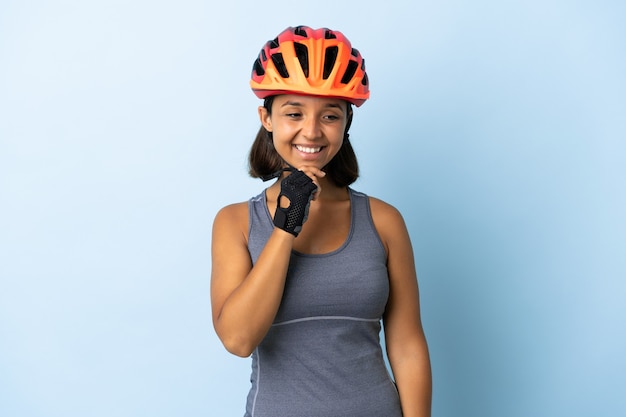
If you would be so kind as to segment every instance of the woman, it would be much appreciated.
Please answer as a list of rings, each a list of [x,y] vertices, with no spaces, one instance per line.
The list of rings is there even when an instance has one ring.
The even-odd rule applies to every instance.
[[[262,125],[250,153],[250,174],[265,180],[277,178],[275,183],[247,202],[227,206],[216,215],[213,232],[211,296],[214,328],[228,351],[243,358],[252,355],[252,387],[248,396],[245,416],[298,417],[353,416],[364,417],[430,416],[431,376],[427,346],[420,319],[416,274],[410,240],[401,215],[390,205],[349,188],[358,176],[358,164],[347,134],[353,117],[352,105],[360,106],[370,95],[363,59],[341,32],[302,26],[285,30],[263,48],[253,67],[251,86],[255,94],[265,102],[257,111]],[[387,353],[394,381],[387,372],[379,340],[381,318],[384,325]]]

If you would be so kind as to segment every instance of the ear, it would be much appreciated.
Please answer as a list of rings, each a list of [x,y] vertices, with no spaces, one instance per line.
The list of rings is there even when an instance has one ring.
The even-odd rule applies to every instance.
[[[260,120],[263,126],[268,132],[272,132],[272,128],[271,117],[267,109],[263,106],[259,106],[258,108],[258,112]]]

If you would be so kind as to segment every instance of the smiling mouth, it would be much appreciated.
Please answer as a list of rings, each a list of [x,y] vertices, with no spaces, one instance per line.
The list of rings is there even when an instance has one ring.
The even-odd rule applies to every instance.
[[[319,153],[322,149],[324,147],[307,147],[300,145],[294,145],[294,146],[297,150],[301,152],[310,154]]]

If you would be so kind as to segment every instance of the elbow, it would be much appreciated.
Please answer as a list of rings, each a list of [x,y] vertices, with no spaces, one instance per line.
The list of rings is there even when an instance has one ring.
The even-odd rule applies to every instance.
[[[236,356],[243,358],[249,357],[253,352],[256,348],[256,346],[249,342],[235,337],[225,338],[221,339],[223,345],[228,352]]]
[[[214,328],[225,349],[230,353],[236,356],[244,358],[248,357],[253,353],[260,341],[254,338],[248,329],[234,328],[235,326],[224,325],[219,319],[214,322]]]
[[[253,353],[254,349],[249,349],[245,347],[237,346],[233,346],[225,345],[226,350],[230,353],[234,355],[242,358],[246,358],[250,356]]]

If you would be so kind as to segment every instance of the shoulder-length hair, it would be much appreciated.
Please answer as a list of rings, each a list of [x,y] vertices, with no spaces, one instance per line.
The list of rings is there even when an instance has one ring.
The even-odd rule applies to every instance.
[[[275,149],[273,143],[272,133],[261,126],[251,147],[248,160],[249,164],[249,173],[251,177],[259,178],[270,176],[284,167],[284,162]],[[359,175],[359,170],[357,158],[349,139],[348,131],[352,121],[352,111],[351,104],[348,102],[348,119],[342,145],[340,149],[333,159],[322,169],[326,173],[328,178],[336,185],[340,187],[348,186],[355,182]],[[264,100],[264,106],[270,114],[274,96],[270,96]]]

